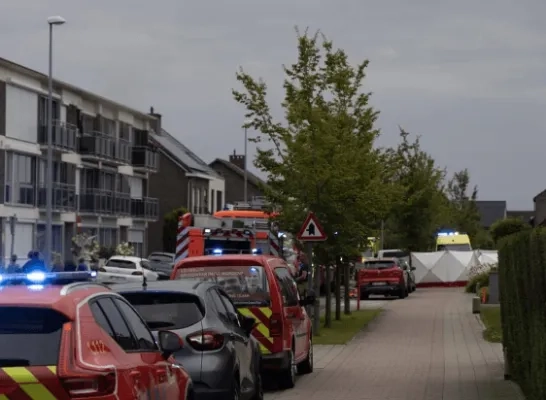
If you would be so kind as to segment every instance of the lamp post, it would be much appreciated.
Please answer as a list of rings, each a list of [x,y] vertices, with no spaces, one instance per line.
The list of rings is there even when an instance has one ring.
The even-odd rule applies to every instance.
[[[47,117],[47,156],[46,193],[46,214],[45,251],[44,253],[46,265],[50,266],[52,251],[52,214],[53,174],[53,125],[53,78],[52,74],[53,54],[53,26],[65,24],[66,20],[60,16],[52,16],[47,19],[49,27],[49,59],[48,82],[48,94]]]
[[[248,177],[247,158],[248,154],[247,149],[248,137],[247,133],[248,125],[252,123],[252,122],[253,121],[248,119],[244,121],[244,203],[247,204],[248,202]]]

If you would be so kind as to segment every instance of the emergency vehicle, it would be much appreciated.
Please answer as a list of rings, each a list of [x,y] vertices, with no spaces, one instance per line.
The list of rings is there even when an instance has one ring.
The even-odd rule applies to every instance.
[[[69,400],[73,399],[128,400],[145,398],[168,399],[192,399],[193,390],[189,376],[181,366],[177,365],[172,355],[181,349],[182,342],[179,336],[170,331],[160,331],[156,341],[139,315],[125,299],[102,285],[95,282],[96,272],[64,272],[52,273],[36,271],[26,274],[7,274],[0,277],[0,400]]]
[[[443,251],[447,250],[456,251],[471,251],[472,249],[471,242],[469,236],[465,234],[454,231],[442,231],[437,234],[436,243],[436,251]]]
[[[222,287],[242,315],[254,318],[257,322],[252,334],[259,343],[262,356],[262,369],[265,374],[274,374],[280,387],[286,389],[294,387],[297,374],[308,374],[313,372],[313,338],[311,321],[303,306],[314,304],[316,297],[312,294],[301,300],[295,282],[291,276],[287,262],[277,257],[262,255],[223,255],[190,258],[184,259],[176,265],[171,276],[171,280],[182,279],[199,279],[214,282]]]
[[[236,207],[231,211],[219,211],[212,216],[208,215],[194,215],[188,212],[179,218],[177,234],[175,265],[180,261],[189,257],[208,255],[235,254],[267,254],[282,257],[282,239],[284,234],[280,232],[276,223],[270,221],[270,215],[262,210],[251,210]]]

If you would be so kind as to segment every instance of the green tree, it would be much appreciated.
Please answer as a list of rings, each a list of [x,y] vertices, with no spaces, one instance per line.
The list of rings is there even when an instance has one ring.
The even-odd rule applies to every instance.
[[[414,141],[410,142],[408,132],[400,128],[401,141],[396,149],[386,150],[386,156],[390,159],[389,164],[394,166],[393,187],[398,191],[397,200],[392,209],[391,215],[386,224],[389,234],[396,238],[397,247],[411,251],[426,251],[432,249],[434,245],[435,232],[444,224],[447,218],[448,205],[444,190],[445,171],[437,165],[433,157],[421,148],[420,138],[416,137]]]
[[[179,217],[183,215],[189,211],[183,207],[178,208],[174,209],[167,213],[163,217],[164,221],[162,237],[163,245],[163,251],[168,252],[176,252],[176,238],[177,234],[178,222]]]
[[[481,247],[479,241],[483,241],[485,237],[482,232],[479,211],[476,202],[478,195],[478,186],[471,187],[469,170],[465,169],[455,173],[449,181],[447,187],[447,192],[451,207],[451,219],[454,226],[460,231],[468,234],[472,241],[473,247]]]
[[[374,125],[379,113],[369,105],[370,94],[362,90],[367,60],[353,68],[344,50],[338,49],[320,33],[299,35],[298,30],[298,59],[294,64],[284,67],[284,99],[280,105],[284,110],[285,122],[275,121],[267,101],[267,84],[262,80],[256,80],[242,69],[235,75],[244,90],[233,90],[234,99],[246,108],[246,118],[253,122],[247,124],[259,134],[254,140],[258,142],[269,141],[273,148],[259,148],[254,164],[268,175],[268,184],[265,193],[271,203],[283,210],[278,219],[285,230],[297,232],[308,210],[314,212],[328,234],[328,242],[315,247],[319,263],[327,264],[335,261],[336,255],[350,256],[356,252],[359,244],[369,235],[375,222],[390,209],[391,189],[389,185],[382,185],[383,170],[382,153],[373,147],[379,132]]]
[[[496,221],[490,228],[490,233],[493,240],[497,246],[502,238],[503,238],[522,231],[531,228],[530,225],[518,218],[507,218],[502,220]]]

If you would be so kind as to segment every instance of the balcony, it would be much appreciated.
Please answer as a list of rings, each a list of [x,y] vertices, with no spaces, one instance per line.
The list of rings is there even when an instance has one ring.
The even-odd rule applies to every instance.
[[[131,216],[134,218],[139,218],[154,221],[158,220],[159,212],[159,206],[158,199],[154,198],[149,198],[145,197],[141,199],[131,199]]]
[[[116,138],[99,132],[95,132],[91,133],[85,133],[80,137],[79,150],[80,154],[84,157],[94,158],[124,164],[131,164],[131,146],[129,142],[125,140]]]
[[[77,211],[77,198],[75,185],[60,183],[57,182],[53,184],[52,191],[52,205],[54,211],[69,212]],[[47,187],[43,184],[38,187],[38,208],[45,209],[47,205]]]
[[[124,193],[114,192],[102,189],[84,189],[79,196],[79,212],[84,213],[103,215],[124,216],[130,216],[130,195]]]
[[[36,194],[35,185],[31,183],[15,182],[17,183],[6,182],[4,190],[4,194],[5,198],[4,200],[6,204],[21,205],[30,206],[34,207],[35,205]]]
[[[52,124],[52,140],[53,148],[64,151],[71,151],[76,152],[78,149],[77,143],[78,133],[77,127],[71,124],[56,120]],[[38,129],[38,143],[42,146],[48,146],[48,138],[47,125],[40,125]]]
[[[132,148],[132,164],[134,168],[141,168],[146,170],[150,172],[157,172],[159,167],[159,155],[156,150],[146,146],[138,146]]]

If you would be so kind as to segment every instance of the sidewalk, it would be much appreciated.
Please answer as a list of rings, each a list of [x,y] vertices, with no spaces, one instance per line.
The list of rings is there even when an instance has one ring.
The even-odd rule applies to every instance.
[[[315,373],[301,377],[294,389],[281,392],[266,393],[266,400],[297,400],[301,399],[330,400],[523,400],[522,395],[516,385],[503,379],[503,358],[501,345],[489,343],[482,339],[482,328],[476,316],[471,313],[471,298],[458,289],[419,289],[406,299],[386,302],[382,315],[346,346],[315,346]]]

